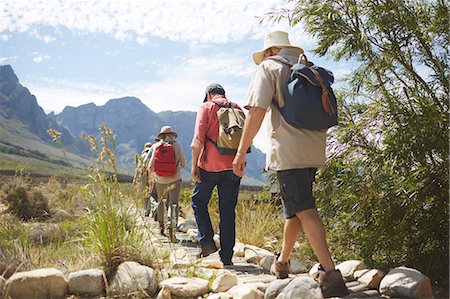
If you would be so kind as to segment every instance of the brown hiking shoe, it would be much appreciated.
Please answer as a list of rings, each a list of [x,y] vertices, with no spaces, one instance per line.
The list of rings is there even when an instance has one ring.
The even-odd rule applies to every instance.
[[[278,262],[278,256],[280,255],[276,255],[273,263],[271,266],[270,273],[276,276],[278,280],[279,279],[284,279],[288,277],[289,273],[289,262],[285,264],[283,264],[280,262]]]
[[[338,270],[334,270],[327,272],[320,270],[313,275],[314,280],[319,284],[322,290],[322,293],[325,298],[336,297],[340,297],[347,296],[349,293],[347,288],[344,282],[341,272]]]

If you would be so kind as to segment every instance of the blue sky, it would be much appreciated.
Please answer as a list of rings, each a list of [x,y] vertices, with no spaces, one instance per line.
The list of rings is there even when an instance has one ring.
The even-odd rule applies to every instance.
[[[101,106],[110,99],[134,95],[155,112],[170,110],[196,111],[203,98],[205,86],[212,82],[223,84],[229,99],[243,105],[248,86],[255,68],[252,58],[252,52],[262,49],[264,33],[276,30],[289,31],[291,43],[304,48],[308,57],[317,64],[324,64],[333,71],[337,80],[350,71],[351,65],[346,62],[335,63],[313,56],[310,51],[314,48],[314,39],[305,34],[301,26],[290,28],[287,21],[280,23],[262,22],[257,17],[273,10],[289,7],[290,2],[277,0],[245,1],[76,1],[10,1],[0,0],[0,65],[11,64],[21,83],[35,95],[39,104],[45,111],[58,113],[66,106],[77,106],[92,102]],[[255,145],[266,153],[266,133],[262,129],[255,140]]]

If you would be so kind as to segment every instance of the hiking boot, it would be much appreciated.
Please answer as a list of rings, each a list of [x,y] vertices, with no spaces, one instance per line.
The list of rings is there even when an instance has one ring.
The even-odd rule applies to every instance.
[[[320,265],[319,271],[314,274],[313,277],[320,286],[322,290],[322,293],[325,298],[336,297],[341,297],[348,296],[349,292],[346,286],[341,273],[340,270],[333,270],[326,272],[322,270]]]
[[[226,266],[233,266],[234,265],[232,261],[230,260],[222,260],[223,265]]]
[[[278,259],[279,255],[276,255],[273,263],[271,266],[270,273],[276,276],[278,280],[279,279],[284,279],[288,277],[289,275],[289,262],[288,262],[285,264],[282,263],[278,261]]]
[[[218,249],[213,241],[212,243],[204,244],[206,245],[201,245],[201,252],[196,256],[200,258],[202,257],[206,257],[210,255],[212,253],[216,252]]]

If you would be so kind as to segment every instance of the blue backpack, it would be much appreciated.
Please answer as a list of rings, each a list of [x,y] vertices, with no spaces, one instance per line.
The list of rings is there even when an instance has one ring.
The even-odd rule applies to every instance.
[[[308,61],[305,55],[301,55],[298,62],[292,66],[285,58],[278,56],[268,57],[271,59],[290,66],[291,71],[287,86],[283,94],[285,103],[282,107],[274,102],[275,107],[279,110],[285,120],[294,127],[313,130],[321,130],[330,128],[338,124],[337,105],[336,98],[330,85],[334,82],[334,77],[331,71],[314,65]]]

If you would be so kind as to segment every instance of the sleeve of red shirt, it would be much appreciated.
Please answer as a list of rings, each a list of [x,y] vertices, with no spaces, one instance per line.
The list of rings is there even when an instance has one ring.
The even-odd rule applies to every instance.
[[[208,127],[208,114],[206,110],[206,105],[201,105],[197,114],[193,139],[191,145],[191,147],[200,147],[200,148],[204,147],[204,145],[206,141],[206,134]]]

